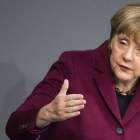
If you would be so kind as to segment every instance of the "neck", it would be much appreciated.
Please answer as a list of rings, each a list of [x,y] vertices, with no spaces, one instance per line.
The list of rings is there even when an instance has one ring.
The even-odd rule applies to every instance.
[[[115,82],[117,89],[118,87],[120,91],[126,92],[130,90],[134,87],[137,82],[138,79],[137,79],[130,81],[122,81],[116,78],[115,77]]]

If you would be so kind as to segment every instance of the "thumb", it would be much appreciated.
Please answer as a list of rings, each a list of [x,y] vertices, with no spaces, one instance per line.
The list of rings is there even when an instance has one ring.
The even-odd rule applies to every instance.
[[[59,94],[64,95],[66,95],[67,91],[69,87],[69,81],[66,79],[65,79],[62,86]]]

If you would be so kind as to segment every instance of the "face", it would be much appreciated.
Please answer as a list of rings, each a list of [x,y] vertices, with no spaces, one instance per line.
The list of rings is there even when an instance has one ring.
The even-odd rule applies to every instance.
[[[125,82],[134,82],[140,75],[140,44],[135,43],[132,36],[130,38],[123,34],[119,34],[114,36],[111,42],[111,46],[112,52],[110,58],[111,66],[113,73],[114,71],[115,77],[118,80]]]

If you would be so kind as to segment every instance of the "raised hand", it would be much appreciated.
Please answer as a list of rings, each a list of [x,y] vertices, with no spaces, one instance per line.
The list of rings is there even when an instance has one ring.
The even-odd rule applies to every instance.
[[[39,111],[36,122],[36,126],[40,128],[43,128],[49,124],[49,123],[57,121],[62,121],[80,115],[80,110],[83,109],[86,102],[83,98],[83,95],[79,94],[72,94],[66,95],[67,91],[69,87],[69,83],[67,79],[65,79],[60,91],[53,101],[49,104],[45,106]]]

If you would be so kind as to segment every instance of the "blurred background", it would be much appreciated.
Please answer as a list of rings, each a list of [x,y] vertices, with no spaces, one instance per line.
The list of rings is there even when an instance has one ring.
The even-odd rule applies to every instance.
[[[110,20],[113,14],[123,6],[130,3],[139,2],[138,0],[125,0],[121,1],[113,0],[1,0],[0,3],[0,140],[9,140],[5,133],[5,126],[8,119],[10,115],[26,98],[32,91],[39,81],[43,79],[51,65],[56,61],[61,53],[65,51],[72,50],[80,50],[93,49],[97,47],[109,38],[110,32]]]

